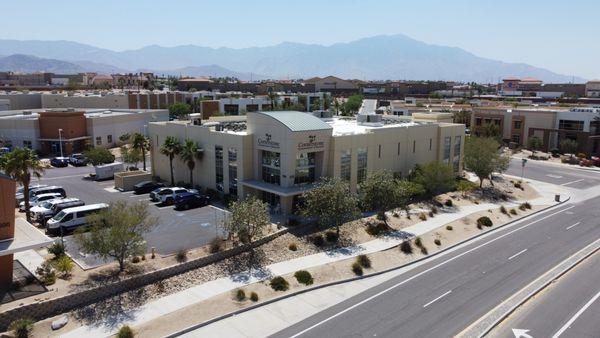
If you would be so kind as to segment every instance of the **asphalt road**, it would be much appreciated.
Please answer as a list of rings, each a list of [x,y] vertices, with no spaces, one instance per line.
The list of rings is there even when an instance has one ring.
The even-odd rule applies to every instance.
[[[600,318],[600,252],[596,252],[593,256],[588,258],[519,308],[487,336],[492,337],[515,337],[513,330],[527,330],[526,334],[532,337],[600,337],[600,326],[598,322]]]
[[[436,259],[321,312],[277,333],[273,337],[439,337],[447,337],[455,335],[500,303],[571,255],[600,237],[600,228],[598,224],[600,196],[580,203],[563,205],[552,211],[544,212],[514,226],[500,230],[482,240],[472,242],[448,255]],[[577,222],[578,226],[566,229]]]
[[[524,176],[531,179],[548,183],[565,186],[570,188],[585,189],[595,186],[600,185],[600,173],[592,172],[580,169],[575,169],[564,168],[554,165],[545,164],[530,160],[526,164],[524,171]],[[505,173],[514,176],[521,177],[522,171],[522,163],[520,159],[511,159],[509,168]]]

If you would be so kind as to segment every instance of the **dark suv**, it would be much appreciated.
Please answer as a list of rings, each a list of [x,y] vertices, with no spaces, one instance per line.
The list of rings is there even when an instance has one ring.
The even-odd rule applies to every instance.
[[[174,205],[175,203],[175,209],[181,210],[185,210],[198,207],[202,207],[208,205],[211,199],[207,196],[196,193],[190,192],[186,192],[175,195]]]
[[[133,189],[135,194],[142,194],[149,193],[158,188],[160,188],[166,186],[162,183],[155,182],[151,181],[143,181],[134,185]]]
[[[55,157],[50,160],[50,162],[51,166],[56,167],[67,167],[69,163],[69,158],[65,157]]]

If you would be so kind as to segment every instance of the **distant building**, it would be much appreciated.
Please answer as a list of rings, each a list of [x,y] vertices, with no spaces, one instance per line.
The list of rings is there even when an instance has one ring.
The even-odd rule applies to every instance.
[[[585,86],[585,95],[586,97],[595,98],[600,98],[600,80],[591,80],[593,81],[588,81]]]
[[[350,91],[358,90],[358,86],[354,82],[347,80],[342,79],[334,76],[329,76],[322,78],[318,77],[314,77],[303,81],[308,84],[313,84],[315,91],[329,91],[335,93],[335,92]]]
[[[584,84],[562,83],[564,84],[545,84],[540,80],[532,78],[525,78],[521,79],[513,77],[510,77],[503,79],[500,85],[499,95],[503,96],[524,97],[537,97],[551,99],[556,99],[567,96],[570,97],[584,97],[586,90]]]

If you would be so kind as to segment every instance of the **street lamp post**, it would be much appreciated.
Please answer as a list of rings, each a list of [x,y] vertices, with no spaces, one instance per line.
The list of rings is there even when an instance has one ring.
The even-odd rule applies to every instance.
[[[527,159],[523,158],[522,161],[522,168],[521,181],[523,181],[524,177],[524,172],[525,166],[527,162]]]
[[[58,129],[59,137],[59,142],[60,154],[62,158],[63,156],[62,139],[62,135],[63,129]]]

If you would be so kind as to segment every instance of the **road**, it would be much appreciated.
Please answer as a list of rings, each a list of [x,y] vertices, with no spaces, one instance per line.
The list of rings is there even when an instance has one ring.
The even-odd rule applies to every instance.
[[[535,161],[529,160],[526,164],[524,172],[526,178],[558,185],[579,189],[586,189],[593,186],[600,185],[600,173],[593,172],[574,168],[573,169],[560,167],[560,166],[539,163]],[[521,159],[511,159],[510,166],[506,173],[513,176],[521,177],[522,171]]]
[[[593,256],[588,258],[518,309],[502,323],[491,332],[488,336],[493,338],[508,337],[514,338],[513,329],[520,330],[528,330],[525,333],[535,338],[540,337],[600,337],[600,326],[597,321],[600,317],[600,252],[596,252]]]

